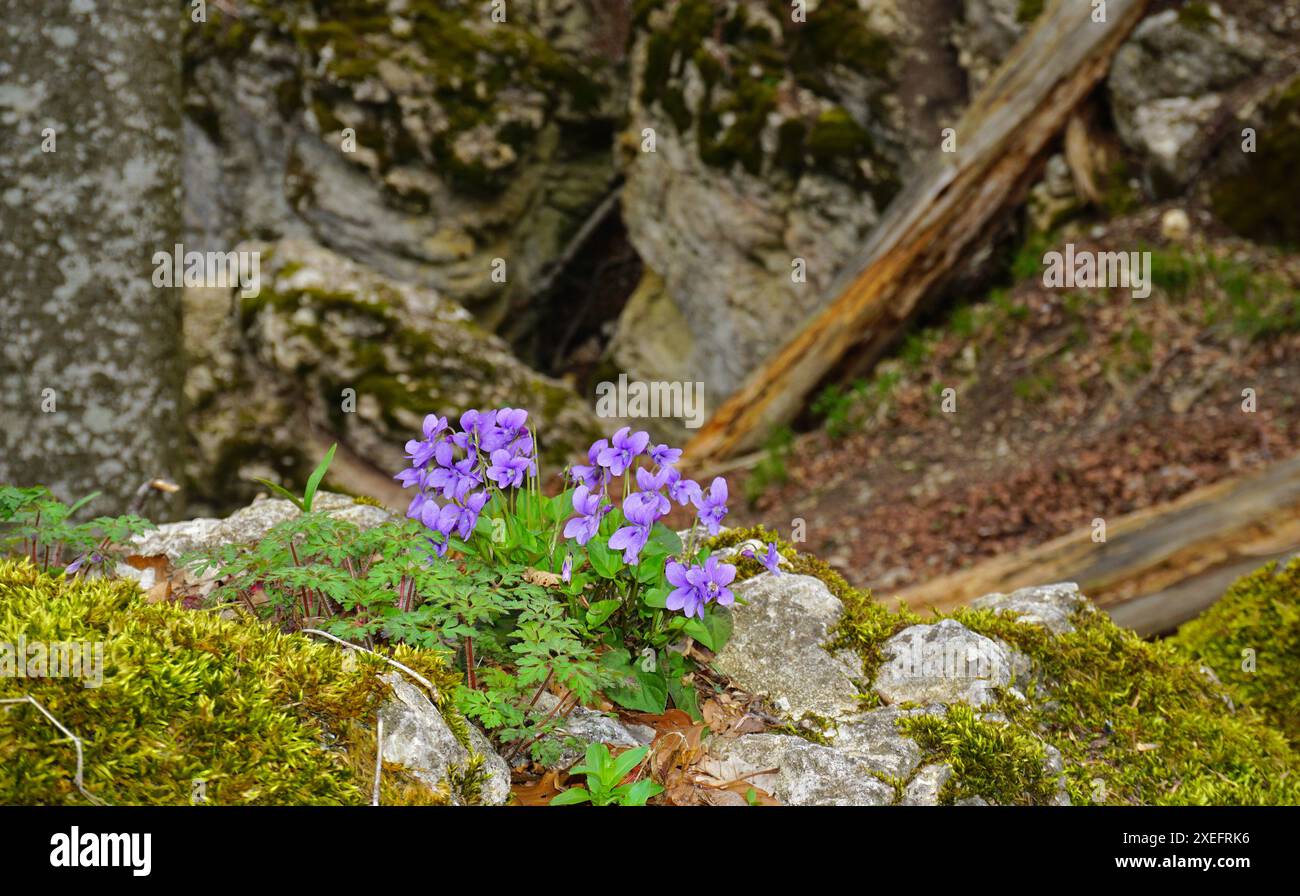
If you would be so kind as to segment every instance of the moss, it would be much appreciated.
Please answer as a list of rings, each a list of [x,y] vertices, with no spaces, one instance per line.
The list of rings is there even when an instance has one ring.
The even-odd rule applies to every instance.
[[[1060,750],[1065,763],[1068,791],[1074,804],[1293,804],[1300,799],[1300,761],[1282,735],[1249,707],[1230,711],[1220,690],[1170,644],[1145,642],[1132,632],[1116,626],[1103,612],[1085,611],[1074,615],[1075,631],[1059,636],[990,611],[963,609],[951,616],[974,631],[1008,644],[1029,659],[1032,670],[1027,702],[1004,694],[996,707],[1021,731],[1034,734]]]
[[[1187,3],[1180,8],[1177,14],[1178,23],[1192,30],[1202,32],[1219,23],[1218,19],[1208,3],[1197,1]]]
[[[1037,19],[1041,14],[1045,7],[1045,0],[1019,0],[1016,11],[1016,21],[1022,24],[1027,24]]]
[[[1300,749],[1300,558],[1280,569],[1273,563],[1235,582],[1220,601],[1196,619],[1184,625],[1169,642],[1193,662],[1207,666],[1220,679],[1235,702],[1254,708],[1286,735],[1293,749]]]
[[[607,63],[596,53],[576,60],[560,52],[543,37],[545,22],[530,22],[524,12],[512,10],[507,23],[488,24],[473,3],[413,0],[402,13],[411,33],[396,38],[387,5],[379,0],[247,0],[236,22],[215,8],[208,22],[187,25],[187,59],[230,62],[253,54],[252,43],[256,37],[296,53],[296,68],[276,96],[285,118],[311,107],[323,132],[338,130],[339,123],[332,109],[342,102],[353,103],[356,85],[378,75],[381,61],[395,62],[412,75],[426,79],[447,127],[433,134],[431,151],[451,186],[466,192],[498,192],[510,183],[510,174],[527,152],[517,152],[517,163],[495,171],[458,158],[453,148],[460,134],[487,124],[494,138],[519,151],[531,146],[533,129],[526,133],[512,117],[507,88],[531,88],[543,98],[545,117],[562,128],[596,112],[608,90],[603,78]],[[359,103],[368,120],[357,125],[359,142],[378,155],[382,174],[399,161],[418,156],[420,151],[402,122],[404,112],[395,98]]]
[[[0,698],[34,697],[84,742],[86,790],[110,804],[190,804],[195,781],[202,781],[207,804],[367,804],[374,761],[374,719],[388,688],[377,676],[391,667],[363,654],[345,662],[345,652],[300,635],[285,635],[249,619],[226,620],[215,612],[187,610],[173,603],[147,604],[133,582],[57,578],[37,571],[29,562],[0,561],[0,641],[102,643],[102,687],[85,687],[78,678],[0,678]],[[83,804],[85,799],[74,787],[75,753],[65,738],[27,705],[0,708],[0,795],[10,804]],[[460,799],[474,796],[476,761],[441,793],[434,793],[397,767],[384,777],[382,797],[386,802],[446,803],[454,787]],[[440,689],[438,704],[455,732],[468,747],[467,727],[448,701],[456,680],[439,655],[399,649],[394,657],[420,672]]]
[[[1041,740],[1008,724],[979,719],[969,705],[951,705],[944,717],[922,715],[900,719],[897,724],[900,731],[917,741],[924,752],[923,763],[947,763],[954,773],[940,792],[939,801],[944,804],[971,797],[980,797],[999,805],[1049,805],[1058,785],[1044,770],[1045,750]]]
[[[657,103],[681,134],[694,128],[700,154],[706,164],[726,168],[738,164],[756,177],[776,173],[797,177],[810,165],[856,185],[879,187],[878,202],[885,203],[897,189],[895,169],[873,144],[863,123],[855,121],[838,101],[835,72],[844,70],[888,80],[893,53],[889,41],[869,27],[864,13],[853,0],[824,0],[804,23],[792,23],[777,36],[743,4],[720,5],[707,0],[679,0],[652,26],[649,6],[640,6],[635,17],[640,29],[653,29],[645,38],[645,64],[641,74],[640,99],[646,107]],[[777,93],[793,84],[810,91],[831,108],[819,118],[791,117],[777,124],[776,150],[769,154],[764,148],[771,117],[778,110]],[[692,104],[686,100],[681,86],[687,65],[693,67],[704,86],[703,96]],[[765,0],[765,21],[789,22],[789,5],[779,0]],[[871,165],[873,183],[869,184],[858,162],[865,160]]]

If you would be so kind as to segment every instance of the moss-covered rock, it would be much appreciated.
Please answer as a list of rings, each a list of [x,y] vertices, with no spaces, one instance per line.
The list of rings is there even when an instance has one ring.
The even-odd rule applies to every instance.
[[[1271,564],[1235,582],[1223,597],[1202,615],[1182,626],[1170,643],[1191,660],[1211,669],[1236,703],[1253,708],[1286,735],[1294,749],[1300,749],[1300,558],[1282,567]]]
[[[252,619],[224,617],[213,611],[191,611],[171,603],[147,604],[133,582],[62,578],[41,573],[25,561],[0,561],[0,662],[13,661],[20,638],[26,647],[26,673],[45,677],[18,677],[12,669],[0,677],[0,700],[34,698],[83,743],[84,787],[93,799],[110,804],[369,804],[374,770],[376,717],[392,692],[380,676],[392,668],[377,658],[346,652],[300,635],[284,635]],[[28,702],[0,706],[0,800],[9,804],[86,804],[74,781],[77,767],[75,746]],[[474,800],[481,778],[482,760],[454,706],[440,696],[438,709],[464,750],[468,761],[433,787],[405,768],[386,762],[380,800],[387,804],[433,804]],[[91,657],[80,666],[81,677],[56,677],[54,665],[37,670],[31,645],[69,645]],[[456,680],[438,656],[399,648],[393,657],[431,681],[441,694],[450,694]]]
[[[186,197],[190,240],[228,245],[244,238],[310,233],[316,240],[387,273],[432,286],[472,309],[490,327],[529,309],[524,302],[610,187],[615,172],[609,146],[622,106],[619,70],[626,16],[595,0],[559,4],[530,0],[501,4],[506,20],[495,19],[493,5],[465,0],[240,0],[230,11],[211,3],[207,22],[188,24],[185,51],[188,168]],[[511,273],[505,284],[491,280],[491,261],[506,257]]]
[[[924,619],[909,610],[890,611],[815,559],[759,528],[729,530],[708,543],[718,551],[751,540],[776,543],[791,569],[820,578],[842,603],[842,615],[824,649],[856,652],[862,664],[864,715],[825,720],[814,738],[867,761],[899,785],[900,797],[925,769],[945,764],[952,772],[937,789],[939,802],[1118,804],[1293,804],[1300,799],[1300,761],[1283,732],[1294,733],[1295,690],[1284,685],[1291,670],[1285,660],[1294,650],[1295,597],[1300,563],[1275,580],[1256,576],[1240,585],[1218,619],[1208,617],[1204,628],[1191,627],[1180,645],[1148,642],[1119,627],[1065,585],[990,596],[943,619]],[[935,622],[987,639],[1015,660],[1006,669],[979,670],[979,663],[1002,654],[933,650],[926,654],[976,665],[922,672],[958,679],[969,674],[1009,683],[993,689],[993,704],[977,707],[962,699],[924,706],[903,703],[878,709],[882,697],[871,689],[885,663],[898,663],[897,637],[910,626],[941,628]],[[1234,682],[1228,657],[1240,664],[1240,637],[1251,638],[1262,657],[1274,658],[1271,683],[1250,679]],[[1237,688],[1235,709],[1223,686],[1200,668],[1217,660],[1228,686]],[[755,560],[736,558],[739,579],[763,573]],[[1272,695],[1253,708],[1264,688]],[[796,712],[792,730],[802,732]],[[1238,635],[1220,635],[1226,625]]]
[[[257,488],[250,478],[271,476],[299,485],[330,441],[336,439],[382,481],[404,466],[403,447],[429,412],[456,416],[470,408],[512,406],[527,409],[537,429],[542,456],[553,465],[561,464],[574,449],[590,444],[598,428],[590,410],[563,384],[539,375],[518,361],[500,339],[487,332],[462,308],[431,290],[381,276],[306,240],[287,240],[272,244],[247,244],[244,250],[261,252],[262,284],[258,296],[244,299],[235,291],[205,289],[187,292],[187,347],[192,354],[187,390],[193,463],[191,483],[196,495],[227,508],[248,502]]]

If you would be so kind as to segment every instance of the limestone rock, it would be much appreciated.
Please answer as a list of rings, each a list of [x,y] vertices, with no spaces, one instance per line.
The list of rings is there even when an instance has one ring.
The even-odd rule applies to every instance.
[[[263,499],[255,502],[224,519],[204,518],[165,524],[136,538],[135,552],[142,556],[166,556],[174,563],[185,553],[210,550],[229,544],[253,546],[275,525],[300,514],[298,508],[287,499]],[[317,492],[312,509],[328,512],[330,516],[353,523],[364,531],[399,517],[389,510],[369,504],[358,504],[352,497],[326,492]]]
[[[317,244],[299,239],[243,245],[241,250],[260,253],[261,287],[258,296],[243,298],[235,290],[187,290],[187,316],[204,323],[185,333],[192,363],[185,383],[192,443],[189,487],[203,498],[216,470],[220,494],[246,502],[259,487],[249,480],[256,477],[301,484],[334,438],[342,446],[332,471],[341,471],[346,455],[366,479],[348,487],[402,507],[406,499],[390,477],[405,466],[402,446],[419,431],[424,416],[431,411],[455,417],[469,408],[512,406],[528,409],[547,462],[561,463],[575,447],[586,447],[599,430],[595,416],[571,389],[521,364],[501,339],[483,330],[464,309],[434,291],[384,277]]]
[[[990,594],[973,601],[971,607],[978,609],[989,609],[1001,612],[1010,612],[1022,623],[1043,626],[1056,635],[1075,630],[1069,619],[1075,612],[1093,606],[1080,592],[1077,584],[1068,582],[1019,589],[1009,594]]]
[[[611,746],[635,748],[651,743],[655,735],[655,730],[645,725],[625,724],[618,719],[604,713],[579,705],[569,715],[556,732],[558,739],[573,738],[582,744],[566,746],[553,766],[565,769],[584,756],[586,744],[602,743]],[[552,711],[560,700],[550,693],[543,693],[538,700],[537,709],[544,713]]]
[[[862,677],[861,661],[849,652],[830,653],[822,647],[842,612],[842,605],[818,578],[789,574],[778,576],[765,573],[734,586],[733,636],[714,661],[717,668],[744,689],[769,696],[780,710],[796,720],[807,714],[834,719],[853,713],[857,708],[855,679]]]
[[[1144,19],[1117,53],[1107,80],[1111,107],[1121,140],[1148,159],[1154,173],[1176,187],[1185,186],[1192,178],[1202,154],[1210,148],[1206,130],[1225,104],[1225,93],[1260,71],[1267,47],[1261,37],[1213,3],[1197,3],[1183,10],[1168,10]]]
[[[945,763],[927,765],[920,769],[906,787],[900,805],[913,806],[935,806],[939,804],[939,797],[942,787],[952,778],[953,769]]]
[[[508,800],[510,793],[510,771],[504,760],[497,754],[476,727],[467,722],[470,743],[468,749],[457,737],[427,695],[396,671],[383,677],[393,690],[393,698],[380,709],[384,727],[382,746],[383,761],[403,765],[413,775],[435,790],[447,784],[449,774],[464,770],[471,757],[471,749],[486,760],[486,778],[481,785],[478,798],[487,805],[500,805]],[[458,798],[453,788],[453,799]]]
[[[943,706],[932,707],[904,709],[896,707],[882,707],[838,723],[833,734],[833,740],[836,748],[861,760],[878,773],[905,781],[913,773],[922,760],[922,751],[915,741],[901,733],[897,726],[898,720],[921,715],[943,715]]]
[[[870,767],[863,761],[830,747],[809,742],[794,736],[775,734],[751,734],[732,740],[720,739],[712,748],[718,763],[705,768],[716,776],[728,781],[758,771],[777,769],[774,773],[753,776],[747,779],[789,805],[866,806],[888,805],[896,799],[894,789],[874,776]]]
[[[308,237],[383,273],[452,295],[491,328],[512,317],[545,312],[526,301],[609,190],[615,173],[609,144],[623,104],[619,70],[629,9],[597,0],[512,0],[506,22],[494,21],[488,5],[468,0],[433,3],[333,4],[324,16],[310,0],[244,0],[235,19],[211,3],[207,23],[187,24],[186,167],[186,242],[198,248],[228,248],[244,234]],[[507,258],[510,277],[502,284],[489,276],[494,258]]]
[[[882,645],[884,660],[873,684],[874,691],[888,703],[948,704],[962,702],[977,708],[995,700],[994,688],[1008,687],[1013,681],[1013,658],[1008,650],[989,638],[976,634],[954,620],[946,619],[934,624],[913,625],[894,635]]]

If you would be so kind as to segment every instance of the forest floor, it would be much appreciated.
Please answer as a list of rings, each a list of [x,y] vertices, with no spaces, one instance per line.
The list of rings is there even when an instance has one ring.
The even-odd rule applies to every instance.
[[[801,435],[777,434],[756,467],[733,477],[733,494],[748,493],[750,502],[735,501],[729,525],[764,523],[787,538],[796,519],[805,520],[808,548],[841,570],[851,582],[882,595],[1088,526],[1176,498],[1197,487],[1259,468],[1300,451],[1300,258],[1230,238],[1193,211],[1190,232],[1176,243],[1162,236],[1158,208],[1071,237],[1079,250],[1149,249],[1154,287],[1148,298],[1134,298],[1127,289],[1053,290],[1042,286],[1042,252],[1062,245],[1064,238],[1032,240],[1011,263],[1014,286],[971,302],[950,303],[926,329],[913,335],[867,379],[826,389],[815,405],[821,428]]]

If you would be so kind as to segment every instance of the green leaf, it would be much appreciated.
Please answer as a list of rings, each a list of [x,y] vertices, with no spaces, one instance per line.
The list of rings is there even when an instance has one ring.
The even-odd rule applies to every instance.
[[[664,791],[662,786],[650,779],[642,779],[624,789],[620,802],[623,806],[644,806],[648,799]]]
[[[78,500],[69,507],[67,512],[67,516],[71,516],[88,503],[101,495],[101,492],[96,491]]]
[[[598,626],[605,622],[621,605],[621,601],[614,599],[593,602],[585,615],[587,624],[592,627]]]
[[[615,672],[620,678],[620,685],[606,688],[605,693],[613,701],[627,708],[657,714],[662,713],[666,709],[668,695],[666,679],[662,672],[648,672],[632,664],[629,652],[624,648],[608,651],[601,659],[601,665]]]
[[[668,586],[662,586],[649,589],[643,594],[643,602],[648,607],[661,609],[666,608],[666,603],[670,590]]]
[[[663,546],[665,554],[679,555],[683,549],[683,544],[677,532],[657,522],[651,533],[650,542]]]
[[[605,778],[612,783],[618,783],[643,761],[649,749],[646,745],[626,751],[615,758]]]
[[[338,443],[333,443],[322,460],[315,469],[309,478],[306,485],[301,506],[307,512],[311,511],[312,502],[315,494],[333,459]]]
[[[609,549],[605,540],[598,538],[593,538],[587,545],[589,559],[593,569],[601,578],[610,579],[615,578],[621,563],[621,557]]]
[[[573,805],[588,802],[590,802],[591,796],[587,789],[582,787],[575,787],[564,791],[552,799],[549,805],[556,806]]]
[[[689,619],[683,629],[685,633],[709,649],[715,652],[720,651],[730,638],[732,630],[732,622],[730,613],[709,611],[703,620],[696,618]]]
[[[290,501],[302,511],[306,512],[306,507],[300,498],[282,486],[269,480],[261,478],[255,478],[255,481],[265,486],[273,492]]]

